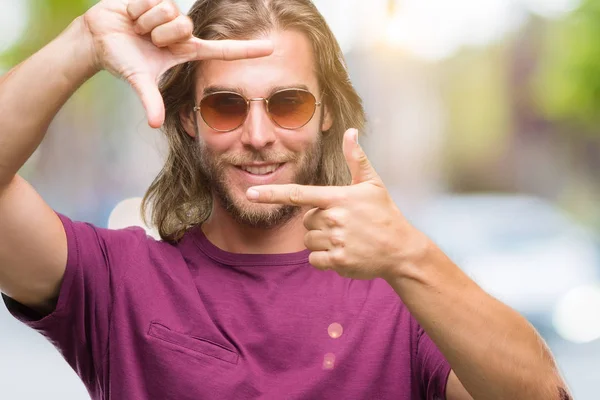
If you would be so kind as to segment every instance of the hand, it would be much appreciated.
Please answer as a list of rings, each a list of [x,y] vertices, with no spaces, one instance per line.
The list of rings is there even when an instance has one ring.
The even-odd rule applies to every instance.
[[[238,41],[229,40],[207,41],[192,37],[193,25],[190,18],[181,14],[173,0],[102,0],[84,14],[83,21],[90,34],[93,51],[94,63],[97,69],[106,69],[114,75],[123,78],[136,90],[145,108],[150,126],[156,128],[160,127],[164,121],[164,103],[157,86],[157,79],[171,67],[185,62],[206,59],[224,59],[229,60],[265,56],[272,52],[272,43],[266,40]]]
[[[308,231],[305,236],[305,245],[311,252],[309,260],[314,267],[324,270],[332,269],[342,276],[358,279],[391,278],[394,272],[401,266],[404,255],[410,252],[408,248],[420,235],[405,219],[394,203],[380,178],[371,165],[364,152],[357,142],[357,130],[351,129],[345,133],[343,146],[344,154],[352,175],[352,184],[348,186],[336,187],[303,186],[294,184],[257,186],[248,189],[247,196],[249,200],[260,203],[282,204],[314,207],[304,215],[304,225]]]

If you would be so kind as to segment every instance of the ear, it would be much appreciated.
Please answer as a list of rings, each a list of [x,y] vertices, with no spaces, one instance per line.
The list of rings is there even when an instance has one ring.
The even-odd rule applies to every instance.
[[[196,113],[191,106],[186,106],[181,109],[179,113],[180,120],[182,125],[186,132],[190,137],[194,138],[196,137],[197,129],[196,124],[197,118],[194,114]]]
[[[323,104],[324,109],[324,113],[322,121],[321,129],[322,133],[327,131],[332,127],[334,120],[332,113],[331,114],[327,104]]]

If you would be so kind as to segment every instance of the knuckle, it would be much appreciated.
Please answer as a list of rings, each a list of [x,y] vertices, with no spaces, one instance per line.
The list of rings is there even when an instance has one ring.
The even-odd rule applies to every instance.
[[[326,225],[331,228],[344,226],[346,220],[346,216],[347,212],[342,209],[332,209],[325,213],[324,217]]]
[[[196,43],[195,48],[196,58],[200,59],[209,51],[206,47],[205,41],[201,39],[199,39]]]
[[[333,212],[329,212],[325,214],[324,218],[325,222],[328,227],[334,227],[339,226],[340,223],[339,218],[337,214]]]
[[[330,240],[333,246],[338,248],[342,248],[346,247],[346,243],[344,235],[342,233],[336,232],[338,233],[333,233],[330,238]]]
[[[330,258],[333,264],[339,267],[345,265],[346,259],[345,254],[342,250],[338,249],[336,250],[331,251]]]
[[[135,18],[135,14],[134,12],[132,3],[130,1],[127,6],[126,11],[130,19],[134,20]],[[87,12],[90,13],[90,11]]]
[[[233,53],[232,50],[232,45],[230,41],[228,40],[222,40],[224,41],[219,41],[219,46],[216,47],[214,51],[216,57],[219,57],[224,60],[231,60],[235,58]]]
[[[296,205],[300,203],[302,200],[302,193],[301,189],[297,187],[293,187],[289,192],[289,199],[291,203]]]
[[[361,167],[366,168],[370,167],[370,163],[368,158],[364,152],[360,152],[362,153],[359,156],[359,163]]]
[[[143,34],[146,30],[146,29],[143,24],[142,21],[139,20],[134,23],[134,31],[138,34]]]
[[[176,19],[175,28],[176,33],[179,38],[183,38],[192,36],[193,26],[191,21],[188,17],[184,16],[181,16]]]
[[[276,200],[276,194],[273,190],[269,190],[269,191],[264,192],[264,195],[267,200],[267,202],[275,202]]]
[[[183,23],[184,27],[184,31],[187,37],[188,36],[193,36],[194,26],[192,19],[188,16],[182,16]]]
[[[165,43],[164,37],[161,31],[154,29],[151,33],[151,37],[153,44],[157,46],[158,47],[165,47],[166,45],[166,41]]]
[[[176,8],[174,4],[170,2],[162,2],[157,6],[160,14],[163,19],[168,20],[172,20],[176,18],[179,14],[179,12]]]
[[[144,13],[159,4],[161,0],[136,0],[134,1],[130,1],[127,6],[127,11],[131,19],[135,19],[139,18]]]
[[[330,199],[333,201],[337,204],[341,204],[346,203],[348,199],[348,195],[344,192],[340,191],[331,195],[332,198]]]

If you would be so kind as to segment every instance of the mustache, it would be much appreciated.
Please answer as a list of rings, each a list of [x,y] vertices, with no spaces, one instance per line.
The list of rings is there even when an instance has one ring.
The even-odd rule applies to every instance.
[[[219,162],[235,165],[240,165],[254,163],[268,163],[277,164],[297,161],[298,156],[294,153],[289,152],[269,151],[253,151],[253,152],[230,154],[224,154],[219,157],[220,158]]]

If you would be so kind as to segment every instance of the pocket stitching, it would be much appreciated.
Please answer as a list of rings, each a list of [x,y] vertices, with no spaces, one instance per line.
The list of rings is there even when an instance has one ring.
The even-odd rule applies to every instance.
[[[235,352],[224,347],[218,344],[208,340],[191,336],[172,330],[166,326],[156,321],[152,321],[148,331],[148,335],[162,341],[185,348],[195,353],[200,354],[224,361],[231,364],[237,365],[240,356]],[[201,343],[205,343],[205,344],[221,351],[226,352],[232,357],[228,358],[224,356],[220,357],[217,355],[201,351],[200,349],[194,348],[182,342],[168,336],[168,334],[178,335],[185,339],[195,340]],[[162,331],[163,335],[159,335]]]

